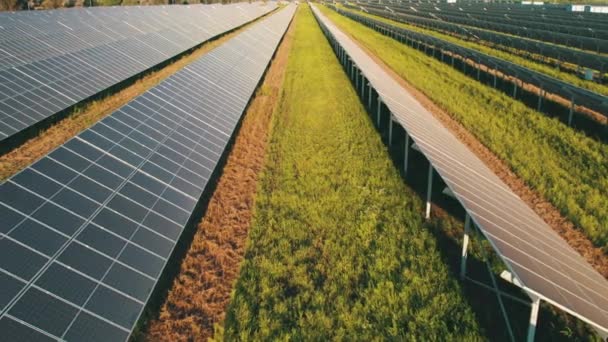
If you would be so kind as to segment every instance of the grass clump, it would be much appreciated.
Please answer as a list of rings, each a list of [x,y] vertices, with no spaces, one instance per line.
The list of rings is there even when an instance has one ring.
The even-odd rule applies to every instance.
[[[299,12],[282,95],[274,121],[267,163],[257,195],[249,241],[224,326],[218,328],[218,337],[230,340],[327,340],[331,339],[352,340],[482,340],[483,336],[473,313],[463,298],[458,284],[450,275],[438,252],[435,239],[423,226],[420,201],[405,186],[321,31],[307,6],[302,6]]]
[[[456,70],[420,52],[372,30],[325,7],[319,8],[344,31],[354,37],[404,79],[416,87],[459,122],[513,170],[521,179],[538,192],[585,233],[595,245],[608,252],[608,145],[590,138],[560,122],[530,108],[495,89],[473,81]]]

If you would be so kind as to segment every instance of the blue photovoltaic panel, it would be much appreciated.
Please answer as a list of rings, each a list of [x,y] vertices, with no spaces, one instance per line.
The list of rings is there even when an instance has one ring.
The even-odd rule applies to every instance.
[[[173,249],[207,186],[209,180],[295,11],[295,6],[289,6],[245,31],[186,67],[0,185],[0,216],[2,220],[0,237],[0,339],[17,340],[92,340],[114,341],[127,339],[160,276]]]
[[[104,90],[181,53],[213,37],[242,25],[276,8],[275,4],[241,3],[227,5],[156,6],[65,9],[50,11],[31,11],[12,13],[0,13],[0,143],[26,129]]]

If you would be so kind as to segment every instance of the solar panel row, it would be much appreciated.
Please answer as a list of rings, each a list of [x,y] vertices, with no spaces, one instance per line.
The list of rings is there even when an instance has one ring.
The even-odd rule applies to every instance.
[[[475,41],[490,42],[495,46],[499,47],[501,46],[540,55],[551,58],[560,64],[567,63],[596,70],[603,74],[608,70],[608,57],[604,55],[568,47],[497,32],[471,27],[465,27],[461,25],[439,20],[419,17],[406,14],[395,13],[391,13],[385,10],[381,10],[368,7],[367,9],[369,13],[408,24],[455,34]],[[360,8],[349,5],[344,6],[353,9],[360,9]]]
[[[263,5],[255,4],[172,6],[129,7],[79,9],[9,13],[0,14],[0,143],[26,129],[104,90],[181,53],[215,36],[239,26],[276,8],[274,4]]]
[[[485,3],[481,5],[473,3],[467,4],[437,4],[432,4],[438,7],[442,11],[449,8],[456,9],[460,12],[486,16],[499,16],[536,22],[549,23],[556,25],[584,28],[588,28],[604,30],[608,30],[608,24],[605,19],[604,14],[600,13],[586,12],[574,12],[569,10],[567,4],[557,5],[530,6],[515,4],[495,4]],[[427,4],[415,4],[416,8],[428,8]]]
[[[467,48],[427,34],[406,29],[348,11],[330,5],[328,6],[341,14],[359,22],[401,42],[413,46],[424,46],[438,53],[431,54],[443,62],[450,64],[453,56],[443,58],[450,52],[468,59],[473,60],[482,65],[488,66],[500,72],[500,74],[513,76],[525,83],[533,85],[551,94],[555,94],[578,105],[583,104],[587,108],[594,110],[604,116],[608,116],[608,97],[560,80],[547,75],[490,55],[485,54],[474,49]],[[513,90],[509,89],[509,94]]]
[[[527,38],[591,51],[601,53],[608,52],[608,41],[594,37],[587,37],[579,36],[567,33],[562,33],[555,30],[550,30],[540,29],[528,26],[520,26],[513,23],[503,22],[499,19],[482,20],[470,17],[465,15],[459,16],[452,15],[445,11],[430,11],[422,9],[413,9],[408,6],[396,4],[365,4],[364,6],[378,10],[385,10],[387,7],[400,14],[404,14],[404,18],[411,16],[448,22],[460,25],[464,27],[473,27]]]
[[[467,17],[490,22],[503,23],[538,29],[571,34],[586,37],[604,39],[608,39],[608,31],[604,25],[594,25],[594,23],[586,22],[570,22],[566,19],[554,21],[541,16],[535,18],[509,13],[513,11],[494,9],[488,11],[484,11],[482,6],[475,7],[459,6],[453,6],[450,4],[434,6],[438,4],[428,5],[419,5],[410,7],[420,11],[424,11],[430,13],[440,13],[460,17]],[[576,14],[571,14],[572,19],[576,18]],[[435,10],[436,6],[440,10]]]
[[[125,340],[131,332],[201,196],[243,113],[295,11],[295,6],[288,6],[212,51],[137,98],[0,185],[0,305],[1,340]]]
[[[352,40],[313,6],[313,10],[339,57],[349,65],[354,65],[371,85],[392,114],[392,118],[406,131],[464,208],[526,292],[561,308],[608,333],[608,282],[596,271],[513,192],[479,159],[446,128]]]

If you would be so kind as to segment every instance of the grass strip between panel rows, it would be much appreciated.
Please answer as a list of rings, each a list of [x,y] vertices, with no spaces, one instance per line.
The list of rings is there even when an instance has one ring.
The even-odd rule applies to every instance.
[[[267,163],[256,199],[253,221],[245,257],[223,329],[215,337],[231,340],[330,340],[409,339],[415,337],[425,340],[482,340],[480,328],[458,285],[441,259],[435,239],[423,226],[420,201],[403,183],[386,150],[310,11],[308,6],[300,8],[282,96],[274,119]]]

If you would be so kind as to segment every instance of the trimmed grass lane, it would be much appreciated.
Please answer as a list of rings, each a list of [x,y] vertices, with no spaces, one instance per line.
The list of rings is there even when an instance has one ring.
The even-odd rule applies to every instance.
[[[218,329],[217,336],[230,340],[273,340],[277,339],[316,340],[340,339],[347,340],[402,339],[439,340],[481,340],[483,336],[470,308],[464,299],[459,286],[442,261],[435,239],[423,226],[420,201],[403,183],[385,148],[307,6],[301,6],[279,107],[275,114],[268,159],[256,200],[248,246],[223,329]]]

